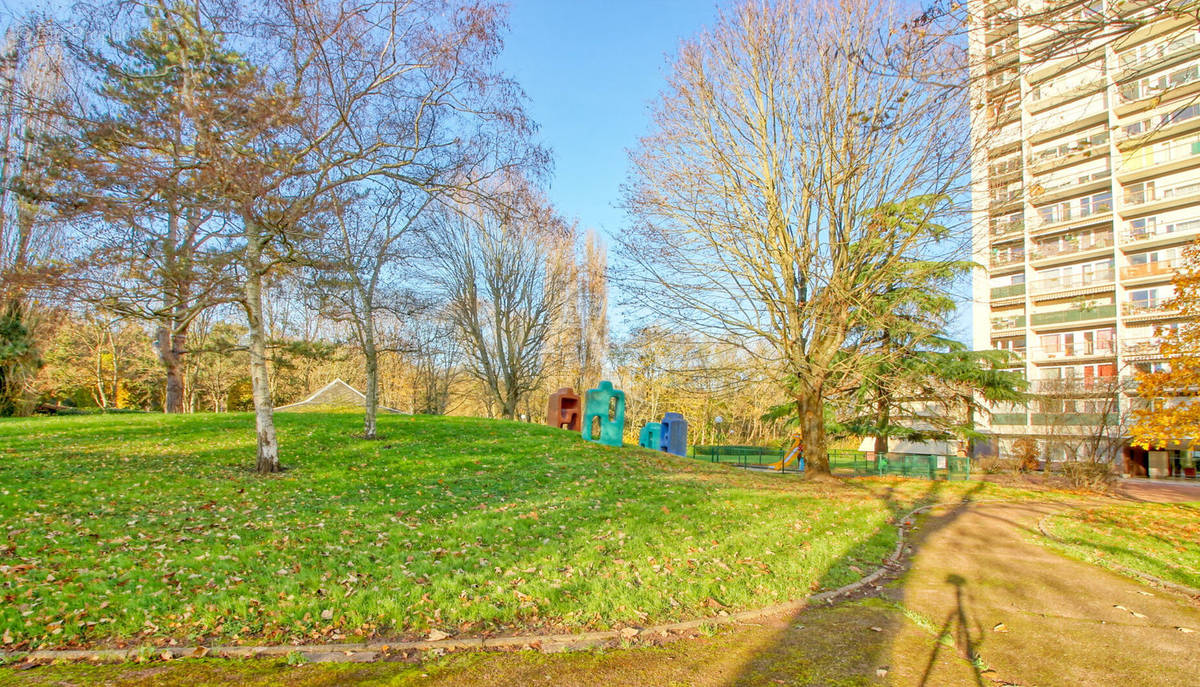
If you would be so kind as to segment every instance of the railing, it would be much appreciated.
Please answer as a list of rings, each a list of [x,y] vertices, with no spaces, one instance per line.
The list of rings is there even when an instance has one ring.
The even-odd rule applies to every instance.
[[[1115,280],[1115,273],[1112,269],[1088,274],[1071,274],[1053,278],[1043,279],[1036,282],[1036,287],[1039,293],[1076,289],[1110,283]]]
[[[1125,242],[1133,242],[1153,239],[1162,236],[1200,231],[1200,220],[1188,220],[1181,222],[1166,224],[1153,224],[1138,228],[1131,228],[1125,232],[1124,237]]]
[[[1060,324],[1116,317],[1116,304],[1109,304],[1089,308],[1043,313],[1033,313],[1031,322],[1034,326]]]
[[[1111,170],[1107,169],[1092,174],[1061,181],[1053,185],[1044,185],[1038,184],[1041,190],[1038,196],[1050,194],[1078,187],[1082,187],[1104,180],[1111,178]],[[1033,202],[1037,202],[1036,195]]]
[[[1093,79],[1059,91],[1038,91],[1038,97],[1035,98],[1031,97],[1031,101],[1035,103],[1046,100],[1060,97],[1067,98],[1103,88],[1107,84],[1107,80],[1104,76],[1100,76]]]
[[[1026,413],[993,413],[991,417],[991,425],[1008,425],[1023,426],[1027,424],[1028,417]]]
[[[1116,423],[1116,418],[1104,413],[1074,413],[1065,412],[1061,413],[1032,413],[1031,420],[1033,425],[1050,426],[1098,426],[1102,424],[1111,425]]]
[[[1089,157],[1101,151],[1108,153],[1108,144],[1107,135],[1100,140],[1093,142],[1086,146],[1074,146],[1062,151],[1057,148],[1039,152],[1032,157],[1031,166],[1042,166],[1059,160],[1076,156],[1085,156]]]
[[[1164,41],[1146,46],[1142,46],[1123,55],[1119,56],[1121,75],[1130,74],[1148,64],[1165,59],[1196,46],[1197,44],[1194,33],[1189,33],[1169,41]],[[1133,59],[1124,59],[1130,55],[1135,55]]]
[[[1111,247],[1114,242],[1112,234],[1107,234],[1094,238],[1089,242],[1085,242],[1076,237],[1072,240],[1068,240],[1060,243],[1036,244],[1032,253],[1033,260],[1078,253],[1100,248]]]
[[[1173,274],[1183,264],[1183,260],[1170,260],[1144,263],[1135,265],[1123,266],[1120,271],[1122,279],[1133,279]]]
[[[1018,329],[1025,327],[1026,319],[1024,315],[1018,316],[1000,317],[991,319],[991,329],[996,330]]]
[[[756,467],[763,468],[783,460],[786,454],[786,449],[775,447],[771,447],[736,445],[694,445],[692,449],[692,457],[713,462],[733,464],[742,467]],[[783,465],[783,472],[803,472],[803,459],[794,462],[790,465]]]
[[[1149,339],[1127,340],[1122,344],[1122,353],[1127,356],[1147,356],[1160,355],[1162,340],[1154,338]]]
[[[991,259],[990,264],[992,268],[998,268],[1023,263],[1025,259],[1024,253],[1019,253],[1017,254],[1010,254],[997,256],[993,256]]]
[[[1135,206],[1165,200],[1200,194],[1200,181],[1162,190],[1155,190],[1127,191],[1125,199],[1127,205]]]
[[[1035,380],[1033,384],[1033,390],[1037,393],[1055,396],[1069,397],[1073,394],[1093,394],[1097,392],[1116,392],[1123,382],[1114,376],[1097,376],[1095,377],[1081,377]]]
[[[1119,143],[1146,135],[1161,128],[1189,120],[1200,115],[1200,108],[1194,103],[1171,112],[1155,115],[1144,120],[1123,126],[1115,141]]]
[[[1049,206],[1061,211],[1057,211],[1048,215],[1040,215],[1039,228],[1075,220],[1081,220],[1093,216],[1107,213],[1112,211],[1112,200],[1089,205],[1088,207],[1075,210],[1069,205],[1065,207],[1059,205]]]
[[[1057,351],[1040,350],[1038,354],[1039,359],[1044,360],[1077,358],[1091,356],[1116,356],[1116,347],[1114,343],[1082,342],[1080,343],[1064,344],[1063,350]]]
[[[1188,69],[1196,66],[1200,63],[1193,62],[1174,66],[1170,75],[1164,74],[1156,78],[1145,77],[1119,87],[1119,99],[1121,103],[1129,103],[1153,97],[1169,90],[1183,86],[1200,80],[1200,71]],[[1142,80],[1152,80],[1158,83],[1141,84]]]
[[[1011,234],[1022,232],[1024,228],[1024,220],[1016,220],[1018,221],[996,222],[992,223],[990,229],[991,236],[996,237],[1005,236]]]
[[[1164,315],[1173,313],[1175,310],[1167,305],[1168,301],[1157,299],[1145,301],[1129,301],[1122,304],[1122,315],[1131,316]]]
[[[1014,284],[1006,286],[995,287],[991,289],[990,294],[992,299],[998,299],[1007,298],[1024,295],[1026,291],[1026,285],[1023,283],[1019,284]]]
[[[1184,141],[1182,142],[1174,142],[1164,146],[1144,146],[1138,149],[1127,161],[1122,163],[1121,171],[1126,172],[1144,168],[1192,158],[1200,155],[1200,141]],[[1137,162],[1136,166],[1131,164]]]
[[[970,480],[970,457],[926,454],[885,453],[881,455],[871,452],[844,450],[830,450],[828,454],[831,470],[837,473],[865,476],[888,475],[934,480]]]

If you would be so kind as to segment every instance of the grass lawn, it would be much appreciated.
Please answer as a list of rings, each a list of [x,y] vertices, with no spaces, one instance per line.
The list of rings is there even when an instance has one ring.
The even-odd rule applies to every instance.
[[[1087,561],[1102,565],[1118,565],[1152,575],[1161,579],[1200,589],[1200,503],[1177,504],[1139,503],[1135,505],[1107,505],[1099,507],[1081,507],[1052,518],[1047,525],[1050,531],[1066,543],[1052,545]]]
[[[284,643],[423,636],[434,629],[454,635],[537,629],[575,630],[646,624],[763,606],[850,582],[889,553],[896,540],[891,521],[920,500],[957,499],[970,490],[999,490],[978,484],[891,480],[814,483],[795,477],[750,473],[638,449],[600,448],[564,431],[536,425],[468,418],[382,416],[379,442],[353,438],[361,423],[358,414],[304,413],[278,416],[285,474],[265,478],[253,473],[253,418],[248,414],[173,416],[137,414],[4,420],[0,422],[0,631],[4,648],[17,649],[192,642]]]

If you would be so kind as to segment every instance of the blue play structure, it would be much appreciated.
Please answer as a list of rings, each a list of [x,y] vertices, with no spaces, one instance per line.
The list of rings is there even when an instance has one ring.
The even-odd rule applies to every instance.
[[[679,456],[685,456],[687,452],[687,421],[680,413],[669,412],[664,414],[661,424],[660,450]]]

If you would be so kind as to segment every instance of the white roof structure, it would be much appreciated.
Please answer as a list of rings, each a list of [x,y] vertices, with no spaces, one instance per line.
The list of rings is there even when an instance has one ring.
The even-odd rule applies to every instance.
[[[323,387],[302,401],[276,408],[277,411],[307,407],[365,407],[365,395],[339,378]],[[380,405],[378,411],[400,415],[401,411]]]

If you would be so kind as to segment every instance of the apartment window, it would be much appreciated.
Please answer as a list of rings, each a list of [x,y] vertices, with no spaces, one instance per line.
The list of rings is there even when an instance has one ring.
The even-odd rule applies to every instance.
[[[1126,187],[1125,194],[1125,202],[1129,204],[1141,204],[1153,201],[1155,198],[1155,183],[1152,181],[1133,184]]]
[[[1152,308],[1156,306],[1158,302],[1157,293],[1157,288],[1134,290],[1130,292],[1130,301],[1135,305],[1142,308]]]
[[[1089,196],[1080,199],[1080,217],[1086,217],[1095,214],[1112,211],[1112,195],[1110,191],[1106,191]],[[1200,188],[1200,183],[1196,185]]]

